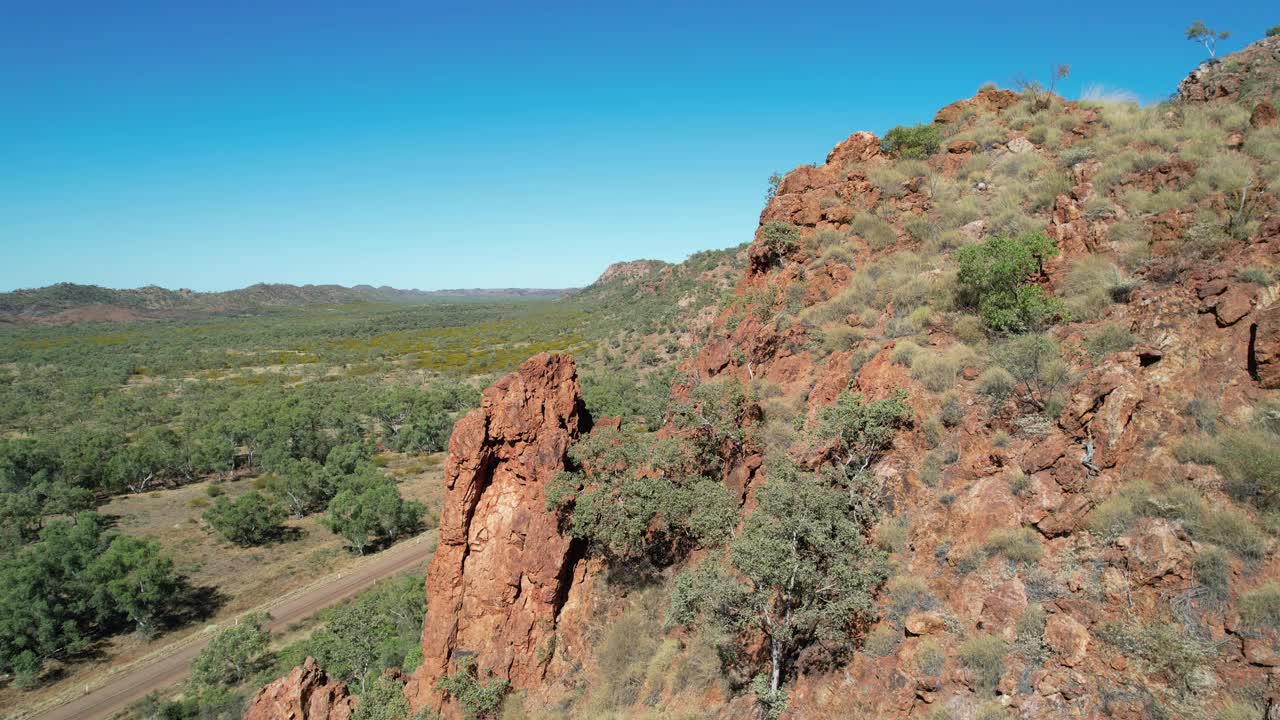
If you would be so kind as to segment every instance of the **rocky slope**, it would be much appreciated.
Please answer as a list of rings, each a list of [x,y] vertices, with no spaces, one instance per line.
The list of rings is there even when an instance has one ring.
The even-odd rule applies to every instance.
[[[988,88],[941,109],[933,121],[940,142],[916,154],[862,131],[836,145],[823,163],[788,172],[765,209],[732,298],[716,310],[707,335],[683,366],[672,396],[697,403],[701,387],[745,387],[740,445],[718,472],[745,516],[769,477],[767,455],[782,453],[812,464],[814,449],[798,439],[846,389],[878,401],[905,389],[911,418],[869,470],[880,520],[873,537],[892,562],[893,577],[877,592],[875,619],[838,664],[801,655],[787,681],[787,718],[1280,718],[1280,569],[1275,470],[1280,459],[1280,138],[1270,64],[1278,41],[1271,38],[1192,76],[1177,101],[1155,108],[1073,102]],[[544,502],[543,487],[565,467],[569,445],[591,429],[578,404],[573,363],[565,357],[539,356],[486,392],[484,406],[459,424],[450,445],[448,504],[429,580],[423,664],[406,690],[415,705],[457,716],[460,709],[435,694],[433,680],[473,658],[482,674],[509,681],[524,706],[510,717],[748,717],[758,711],[733,663],[759,663],[760,645],[740,657],[718,655],[725,676],[713,681],[698,671],[699,635],[661,623],[673,573],[723,551],[705,546],[658,567],[643,591],[607,576],[609,561],[571,542]],[[1042,333],[994,331],[965,299],[957,278],[958,255],[997,236],[1038,233],[1057,246],[1026,281],[1059,304]],[[602,697],[597,688],[617,685],[622,671],[630,689]],[[662,438],[684,433],[675,413]]]

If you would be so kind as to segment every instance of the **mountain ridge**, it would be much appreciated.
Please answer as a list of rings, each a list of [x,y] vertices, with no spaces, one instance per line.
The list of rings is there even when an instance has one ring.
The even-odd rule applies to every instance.
[[[577,288],[486,288],[423,290],[394,288],[389,286],[320,284],[257,283],[242,288],[224,291],[198,292],[183,288],[173,289],[152,285],[135,288],[111,288],[95,285],[64,282],[37,288],[24,288],[0,294],[0,322],[25,323],[127,322],[151,319],[168,319],[207,315],[233,315],[280,308],[366,303],[417,303],[451,299],[558,298],[575,292]]]

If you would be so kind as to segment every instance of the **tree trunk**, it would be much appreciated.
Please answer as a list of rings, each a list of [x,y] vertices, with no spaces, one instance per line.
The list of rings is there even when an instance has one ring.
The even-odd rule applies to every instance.
[[[775,638],[771,638],[771,674],[770,687],[771,695],[776,696],[779,690],[781,671],[782,654],[780,641]]]

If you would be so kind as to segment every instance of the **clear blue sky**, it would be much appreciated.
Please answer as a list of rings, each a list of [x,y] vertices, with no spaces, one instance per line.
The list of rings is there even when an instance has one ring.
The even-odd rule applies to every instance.
[[[1203,55],[1181,32],[1195,18],[1235,31],[1226,51],[1258,38],[1280,18],[1263,3],[1103,2],[1045,3],[657,2],[524,2],[181,2],[6,0],[0,25],[0,290],[69,281],[128,287],[150,284],[208,290],[233,288],[259,281],[382,284],[417,288],[582,285],[613,261],[647,256],[677,261],[691,252],[750,240],[769,173],[820,159],[849,132],[929,120],[940,105],[971,94],[984,80],[1006,84],[1017,74],[1045,75],[1053,62],[1074,65],[1062,92],[1072,98],[1090,83],[1129,90],[1146,99],[1164,98]]]

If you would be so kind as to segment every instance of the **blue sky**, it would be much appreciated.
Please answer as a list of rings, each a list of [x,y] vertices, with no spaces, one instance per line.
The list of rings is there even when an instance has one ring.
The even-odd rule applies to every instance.
[[[149,284],[217,291],[259,282],[378,284],[417,288],[583,285],[613,261],[645,257],[679,260],[692,252],[750,240],[769,173],[816,161],[849,132],[930,120],[937,108],[991,81],[1007,85],[1016,75],[1044,76],[1052,63],[1071,63],[1074,71],[1060,90],[1071,98],[1093,83],[1160,100],[1204,55],[1181,32],[1195,18],[1236,32],[1223,51],[1259,38],[1280,16],[1255,3],[913,3],[705,2],[590,3],[278,2],[84,2],[7,0],[0,35],[0,291],[70,280],[124,288]]]

